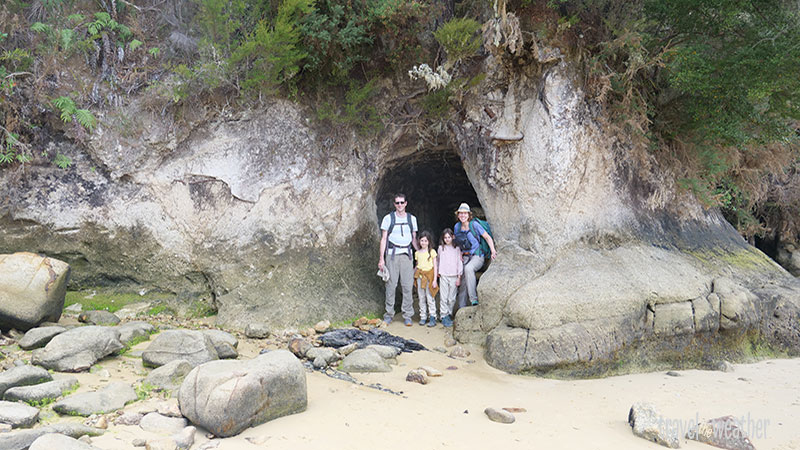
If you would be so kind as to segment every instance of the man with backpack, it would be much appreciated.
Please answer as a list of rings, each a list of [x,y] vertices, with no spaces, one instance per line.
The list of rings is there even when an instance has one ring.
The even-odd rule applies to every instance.
[[[384,320],[387,324],[391,323],[395,313],[395,292],[399,280],[401,285],[402,296],[401,312],[406,326],[412,326],[413,306],[412,290],[414,270],[413,265],[413,250],[419,249],[416,236],[418,228],[416,218],[412,215],[406,212],[407,201],[404,194],[399,193],[394,196],[394,204],[395,210],[383,217],[381,224],[382,235],[380,245],[380,256],[378,266],[380,270],[384,270],[384,266],[390,275],[385,285],[385,311]]]
[[[459,287],[457,302],[459,308],[466,306],[467,296],[473,306],[478,304],[476,272],[482,268],[487,256],[494,260],[497,254],[491,234],[489,223],[473,217],[468,203],[462,203],[455,213],[459,221],[454,227],[455,243],[462,250],[463,273],[464,280]]]

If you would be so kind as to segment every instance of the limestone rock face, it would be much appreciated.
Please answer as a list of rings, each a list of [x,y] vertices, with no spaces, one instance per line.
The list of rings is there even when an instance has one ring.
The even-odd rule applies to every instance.
[[[25,252],[10,254],[0,254],[0,329],[5,330],[14,328],[26,331],[45,321],[55,322],[59,320],[64,304],[67,283],[70,272],[70,266],[62,261]]]
[[[182,383],[178,396],[181,413],[193,423],[206,429],[220,437],[233,436],[248,428],[282,416],[305,411],[307,404],[307,394],[305,370],[297,358],[287,350],[276,350],[245,361],[226,360],[209,362],[193,369]]]
[[[376,136],[362,137],[344,127],[333,129],[315,123],[309,108],[285,100],[268,100],[257,110],[226,112],[213,116],[198,109],[181,118],[152,112],[137,98],[107,113],[85,147],[54,140],[48,149],[73,159],[68,176],[57,168],[33,167],[20,177],[0,172],[0,191],[8,193],[8,202],[0,204],[0,253],[35,249],[70,263],[77,283],[114,282],[172,293],[183,306],[199,299],[218,311],[216,324],[242,330],[249,324],[262,324],[268,330],[383,312],[383,284],[375,274],[380,221],[390,191],[413,189],[408,210],[417,215],[422,229],[440,225],[432,217],[444,210],[441,221],[452,227],[452,212],[464,198],[436,191],[451,180],[435,183],[398,170],[407,166],[421,170],[435,160],[463,168],[463,186],[492,225],[499,254],[479,280],[480,306],[458,311],[454,336],[461,341],[485,346],[488,362],[501,369],[516,372],[601,368],[620,356],[620,351],[639,352],[649,360],[674,357],[692,350],[708,354],[755,329],[790,354],[799,354],[800,287],[797,280],[743,240],[716,210],[706,210],[676,187],[675,177],[646,156],[636,159],[632,139],[611,126],[603,110],[584,91],[583,75],[577,63],[556,50],[526,43],[524,57],[506,62],[501,54],[487,56],[479,70],[486,78],[463,97],[459,116],[449,121],[430,147],[407,126],[391,124]],[[385,84],[387,103],[403,103],[409,86]],[[429,193],[437,198],[423,209],[420,204]]]

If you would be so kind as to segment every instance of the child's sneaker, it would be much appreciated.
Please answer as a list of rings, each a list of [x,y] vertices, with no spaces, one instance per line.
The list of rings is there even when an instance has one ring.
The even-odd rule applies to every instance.
[[[471,306],[477,306],[478,304],[478,300],[475,300],[471,301]]]
[[[405,326],[409,327],[412,326],[412,319],[408,318],[410,319],[404,319],[404,322]]]
[[[425,326],[426,324],[426,319],[424,318],[420,318],[419,325],[421,326]]]
[[[453,326],[453,322],[449,315],[445,315],[441,320],[442,325],[445,327],[451,327]]]
[[[427,326],[430,327],[435,327],[436,325],[436,321],[435,317],[431,316],[428,321]]]

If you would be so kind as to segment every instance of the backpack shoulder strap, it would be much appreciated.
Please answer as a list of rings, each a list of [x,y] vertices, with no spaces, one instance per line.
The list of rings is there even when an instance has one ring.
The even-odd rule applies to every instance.
[[[413,233],[417,231],[418,231],[415,227],[414,225],[416,221],[416,217],[409,213],[407,213],[408,219],[408,224],[412,234]]]
[[[387,232],[388,235],[391,235],[396,222],[395,212],[393,211],[389,213],[390,217],[390,224],[388,229]]]

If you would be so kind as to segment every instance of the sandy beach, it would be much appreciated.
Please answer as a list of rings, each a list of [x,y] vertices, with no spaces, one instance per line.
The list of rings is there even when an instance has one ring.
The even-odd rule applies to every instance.
[[[487,366],[478,346],[465,346],[472,353],[467,359],[455,359],[434,350],[402,354],[390,373],[354,374],[360,385],[331,378],[320,372],[307,372],[308,407],[305,412],[268,422],[227,439],[213,439],[220,450],[267,448],[274,449],[472,449],[485,448],[520,449],[543,448],[629,449],[664,448],[634,436],[626,421],[631,404],[641,400],[650,401],[671,425],[687,427],[692,421],[730,415],[743,418],[756,449],[800,449],[800,359],[767,360],[752,364],[735,364],[732,372],[681,370],[678,377],[655,372],[588,380],[559,380],[511,375]],[[111,381],[121,380],[135,383],[148,373],[134,355],[103,359],[91,372],[77,374],[82,391],[92,390]],[[110,425],[107,434],[92,439],[93,445],[103,449],[134,449],[133,439],[157,437],[135,426]],[[395,321],[386,331],[416,340],[431,349],[442,346],[445,335],[444,327],[406,327]],[[408,371],[424,364],[440,370],[444,374],[425,385],[404,381]],[[482,411],[486,408],[521,407],[514,424],[492,423]],[[263,341],[241,338],[239,348],[241,358],[254,357],[263,346]],[[149,411],[163,399],[153,398],[128,405],[124,411]],[[712,448],[702,443],[682,439],[681,448]],[[195,450],[209,441],[202,429],[196,434]],[[148,341],[134,347],[134,353],[147,347]],[[395,394],[367,386],[379,384]]]

